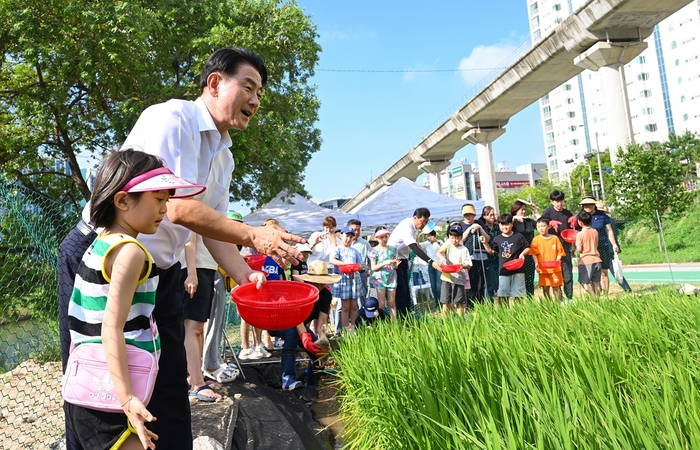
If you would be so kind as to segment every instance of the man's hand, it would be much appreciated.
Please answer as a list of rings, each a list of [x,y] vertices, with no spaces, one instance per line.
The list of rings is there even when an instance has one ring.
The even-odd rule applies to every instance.
[[[304,256],[293,246],[284,241],[290,241],[298,243],[305,243],[304,239],[298,236],[282,232],[273,227],[257,227],[252,230],[252,239],[254,248],[260,253],[271,257],[282,267],[286,267],[288,262],[296,265]]]
[[[318,359],[325,357],[327,354],[325,350],[317,345],[313,340],[312,335],[308,332],[304,332],[299,335],[301,341],[304,348],[308,352],[313,356]]]

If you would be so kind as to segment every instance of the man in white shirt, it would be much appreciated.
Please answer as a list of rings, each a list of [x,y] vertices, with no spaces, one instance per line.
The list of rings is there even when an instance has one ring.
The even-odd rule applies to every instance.
[[[180,282],[180,257],[191,230],[203,236],[202,241],[218,264],[239,284],[254,282],[261,286],[265,280],[264,273],[251,270],[240,255],[235,243],[252,247],[282,263],[303,257],[296,249],[285,241],[304,243],[302,238],[268,227],[255,228],[227,219],[228,195],[234,163],[229,148],[232,144],[229,129],[245,130],[258,109],[263,88],[267,80],[267,70],[261,58],[250,50],[235,47],[216,50],[204,65],[200,82],[201,96],[194,102],[175,99],[149,107],[142,113],[122,148],[132,147],[161,157],[169,169],[186,180],[207,186],[207,191],[193,198],[169,200],[167,215],[155,235],[140,235],[139,239],[151,253],[159,270],[160,281],[157,292],[154,314],[161,338],[160,370],[148,409],[158,419],[148,425],[159,437],[157,443],[159,448],[192,449],[191,420],[186,379],[187,373],[184,347],[183,318],[180,300],[184,287]],[[92,240],[83,223],[75,227],[62,243],[61,251],[84,252]],[[61,284],[67,283],[71,270],[61,270]],[[72,258],[59,255],[59,261],[71,264]],[[59,296],[59,311],[69,301]]]
[[[388,241],[388,245],[397,248],[398,257],[402,260],[397,268],[397,279],[396,298],[397,316],[406,316],[410,309],[410,290],[408,274],[409,270],[409,257],[411,249],[420,258],[425,261],[436,270],[440,270],[439,264],[428,256],[420,247],[416,241],[418,230],[422,230],[427,224],[430,218],[430,211],[426,208],[419,208],[414,211],[413,217],[402,220],[392,232]]]

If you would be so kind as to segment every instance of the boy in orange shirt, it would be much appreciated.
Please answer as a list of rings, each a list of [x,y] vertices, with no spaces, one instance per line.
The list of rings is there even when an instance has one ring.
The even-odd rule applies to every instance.
[[[541,216],[537,221],[536,225],[539,235],[534,237],[530,247],[530,255],[532,255],[535,262],[535,268],[539,275],[539,286],[542,287],[545,298],[551,300],[550,287],[551,287],[556,300],[561,301],[562,295],[563,278],[561,265],[555,268],[549,268],[542,267],[541,262],[547,262],[560,261],[566,254],[564,247],[556,236],[549,234],[549,220]]]
[[[600,284],[602,269],[602,260],[598,251],[598,232],[594,229],[590,227],[591,221],[591,214],[585,211],[578,213],[578,221],[579,225],[582,229],[576,236],[576,248],[579,253],[579,282],[588,293],[594,296],[598,296],[600,292]]]

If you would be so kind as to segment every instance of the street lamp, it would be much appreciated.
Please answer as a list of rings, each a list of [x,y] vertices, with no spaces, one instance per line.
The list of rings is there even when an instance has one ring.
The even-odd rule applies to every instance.
[[[571,180],[571,172],[569,171],[568,175],[569,193],[570,196],[573,196],[573,190]],[[574,160],[572,159],[567,159],[563,161],[565,162],[563,163],[570,164],[574,162]]]

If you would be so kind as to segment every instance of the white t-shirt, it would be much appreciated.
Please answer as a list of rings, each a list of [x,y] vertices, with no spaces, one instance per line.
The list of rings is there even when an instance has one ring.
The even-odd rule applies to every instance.
[[[221,134],[217,129],[214,122],[203,101],[199,97],[196,101],[173,100],[152,106],[144,110],[126,140],[123,147],[132,147],[160,157],[174,174],[194,183],[207,185],[207,190],[194,198],[226,215],[229,201],[229,189],[234,163],[231,153],[228,149],[232,142],[228,133]],[[169,221],[167,215],[154,235],[140,235],[139,240],[148,250],[159,268],[167,269],[179,260],[185,244],[189,238],[190,230]]]
[[[329,236],[328,238],[319,240],[312,248],[312,252],[307,261],[307,265],[316,260],[321,260],[325,262],[327,266],[332,267],[329,261],[331,253],[335,248],[330,245]],[[312,242],[325,233],[324,231],[319,231],[311,234],[309,238],[308,242]],[[341,246],[341,240],[336,238],[336,247]]]
[[[416,243],[416,239],[418,231],[413,221],[413,217],[411,217],[403,220],[398,224],[396,228],[392,231],[388,241],[388,245],[397,248],[399,258],[406,259],[410,256],[410,250],[409,245]]]

